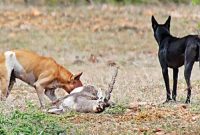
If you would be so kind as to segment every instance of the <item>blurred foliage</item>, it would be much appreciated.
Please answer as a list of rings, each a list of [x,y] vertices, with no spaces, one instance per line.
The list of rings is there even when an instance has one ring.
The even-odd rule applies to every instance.
[[[86,4],[87,2],[88,1],[80,0],[45,0],[45,4],[52,5],[50,6],[59,5],[64,5],[77,4]]]
[[[143,4],[160,3],[170,3],[183,4],[187,4],[191,3],[191,1],[187,0],[150,0],[152,1],[148,0],[45,0],[45,3],[47,3],[51,5],[64,4],[64,5],[71,4],[76,4],[80,3],[78,4],[94,3],[103,3],[120,4]],[[194,4],[200,4],[200,0],[192,0],[193,5]]]
[[[43,5],[45,4],[53,6],[56,5],[65,5],[76,4],[80,4],[97,3],[103,3],[120,4],[124,5],[127,4],[151,4],[164,3],[164,4],[168,3],[185,4],[191,4],[191,3],[195,5],[200,4],[200,0],[168,0],[2,0],[4,4],[5,3],[23,3],[37,5]]]
[[[192,4],[196,5],[199,4],[200,4],[200,0],[192,0]]]
[[[186,4],[184,3],[190,3],[190,1],[186,0],[150,0],[152,1],[148,0],[100,0],[101,1],[99,2],[106,3],[112,3],[127,4],[142,4],[157,3],[178,3],[178,4],[182,3]],[[99,1],[99,0],[95,0],[96,2]]]

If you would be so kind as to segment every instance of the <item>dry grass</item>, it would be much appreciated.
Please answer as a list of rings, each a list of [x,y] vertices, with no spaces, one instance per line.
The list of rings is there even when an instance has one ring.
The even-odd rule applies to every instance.
[[[56,61],[64,66],[74,73],[81,71],[84,72],[82,79],[84,84],[91,84],[100,87],[106,87],[111,77],[112,68],[107,65],[113,61],[120,66],[120,70],[112,97],[112,100],[121,105],[126,106],[131,103],[146,102],[142,105],[139,105],[121,114],[112,114],[108,113],[98,114],[77,114],[72,117],[64,119],[70,122],[74,127],[78,128],[77,134],[166,134],[199,134],[200,110],[199,104],[200,98],[199,84],[200,76],[198,64],[195,65],[192,75],[192,83],[193,87],[192,96],[192,104],[186,106],[182,104],[186,98],[185,83],[183,76],[183,69],[182,67],[179,75],[178,92],[178,103],[171,103],[163,106],[162,103],[165,99],[165,91],[164,82],[161,75],[161,71],[157,57],[157,46],[152,34],[150,18],[153,13],[160,22],[164,22],[168,15],[172,15],[171,33],[175,35],[183,36],[189,33],[196,33],[200,17],[199,13],[200,7],[168,5],[164,7],[158,6],[136,6],[116,7],[107,5],[97,6],[85,6],[61,8],[56,8],[42,7],[38,8],[34,7],[9,6],[1,5],[0,10],[0,35],[1,52],[11,49],[20,48],[26,48],[37,52],[40,54],[53,57]],[[38,105],[38,100],[34,89],[19,81],[14,87],[6,103],[3,103],[0,108],[5,114],[11,112],[17,108],[22,111],[26,111],[26,102],[30,101]],[[60,96],[64,92],[58,92]],[[113,111],[115,113],[116,107]]]

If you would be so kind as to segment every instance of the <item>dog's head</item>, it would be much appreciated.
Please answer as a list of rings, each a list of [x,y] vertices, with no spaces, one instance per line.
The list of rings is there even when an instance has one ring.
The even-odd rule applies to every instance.
[[[170,25],[171,17],[170,15],[164,24],[158,24],[158,23],[154,17],[153,15],[151,19],[152,25],[152,27],[154,32],[154,36],[156,40],[158,43],[159,45],[161,41],[165,36],[170,35]]]
[[[70,80],[66,85],[65,83],[64,89],[69,93],[76,88],[79,87],[83,86],[81,80],[80,82],[80,78],[82,74],[82,72],[76,75],[73,75],[70,79]]]

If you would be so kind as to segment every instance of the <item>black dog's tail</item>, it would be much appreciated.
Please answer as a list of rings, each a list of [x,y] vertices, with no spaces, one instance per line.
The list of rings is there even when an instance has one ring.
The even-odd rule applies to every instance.
[[[198,43],[198,56],[199,66],[200,68],[200,35],[198,35],[198,40],[197,45]]]

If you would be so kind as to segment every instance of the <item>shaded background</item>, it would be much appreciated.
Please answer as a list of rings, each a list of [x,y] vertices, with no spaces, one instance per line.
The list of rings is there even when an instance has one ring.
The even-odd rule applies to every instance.
[[[166,97],[165,88],[157,55],[158,46],[154,39],[151,24],[151,16],[154,14],[159,23],[164,23],[168,16],[172,15],[171,26],[171,33],[176,36],[181,37],[190,34],[198,34],[200,27],[200,12],[199,0],[154,0],[150,1],[146,0],[126,0],[122,1],[118,0],[87,0],[72,1],[62,0],[29,0],[25,1],[21,0],[0,0],[0,52],[13,49],[26,49],[31,50],[48,57],[53,57],[58,63],[62,65],[73,73],[83,71],[82,81],[85,85],[89,84],[103,88],[107,88],[113,70],[112,66],[116,65],[120,66],[119,74],[112,95],[112,101],[116,102],[116,107],[107,109],[103,114],[79,114],[69,112],[61,116],[49,115],[42,112],[39,108],[38,96],[33,88],[18,80],[6,102],[0,102],[0,133],[3,134],[58,134],[64,131],[73,134],[179,134],[199,134],[200,126],[200,107],[199,103],[200,99],[200,75],[198,62],[195,65],[192,74],[192,104],[188,105],[183,104],[186,98],[186,86],[183,74],[183,66],[180,70],[178,85],[178,92],[177,103],[162,104]],[[58,88],[57,95],[61,96],[67,93]],[[172,74],[170,69],[170,80],[172,89]],[[128,105],[131,109],[126,109]]]

